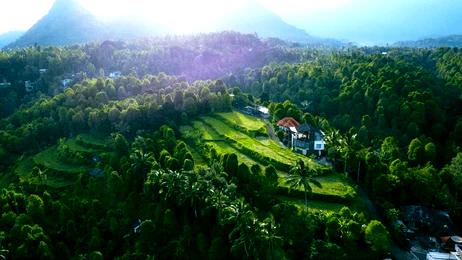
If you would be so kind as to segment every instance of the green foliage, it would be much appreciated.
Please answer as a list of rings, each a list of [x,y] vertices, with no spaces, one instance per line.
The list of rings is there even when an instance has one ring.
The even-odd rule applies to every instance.
[[[425,153],[424,147],[421,141],[417,138],[416,138],[412,140],[408,147],[408,153],[407,151],[408,159],[412,162],[418,164],[422,162],[424,157],[424,151]]]
[[[317,174],[315,169],[312,169],[305,167],[303,160],[299,160],[295,166],[291,169],[286,181],[290,188],[296,188],[302,186],[304,190],[305,196],[305,207],[307,207],[307,197],[312,191],[310,184],[312,184],[322,189],[321,183],[317,181],[314,177]]]
[[[377,253],[382,256],[387,253],[390,252],[390,241],[389,234],[385,227],[381,222],[376,220],[372,220],[367,226],[365,232],[365,238],[367,243],[370,244],[371,248]]]

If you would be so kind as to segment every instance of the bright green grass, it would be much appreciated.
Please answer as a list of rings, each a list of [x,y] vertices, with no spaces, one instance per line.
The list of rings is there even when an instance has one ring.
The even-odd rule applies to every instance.
[[[208,144],[212,145],[217,151],[219,153],[224,154],[228,153],[232,153],[236,154],[239,162],[247,164],[249,167],[255,164],[260,164],[254,160],[246,155],[242,153],[238,150],[234,148],[227,143],[223,141],[218,141],[216,142],[209,142]]]
[[[223,140],[223,138],[218,134],[216,130],[212,128],[200,121],[195,121],[193,124],[193,128],[199,130],[201,133],[202,139],[205,141],[212,141]]]
[[[341,210],[341,209],[347,205],[336,203],[327,202],[315,200],[308,200],[307,204],[307,208],[309,212],[337,212]],[[294,205],[300,210],[304,210],[305,204],[305,203],[304,199],[295,198],[286,196],[280,196],[279,199],[290,204]]]
[[[79,173],[88,170],[88,167],[87,167],[80,165],[73,165],[66,163],[63,162],[58,158],[57,153],[56,146],[54,146],[50,148],[41,152],[33,157],[33,160],[35,164],[42,166],[49,169],[61,172],[72,173]]]
[[[67,146],[68,144],[70,150],[72,151],[86,153],[96,153],[100,151],[99,149],[92,148],[78,143],[76,139],[69,139],[67,140],[66,141]]]
[[[112,140],[110,136],[100,136],[89,134],[80,134],[76,137],[79,138],[83,143],[83,147],[86,144],[90,147],[106,148],[110,146],[112,144]]]
[[[280,145],[273,140],[269,138],[260,138],[256,139],[236,130],[225,123],[215,118],[210,117],[202,117],[202,119],[206,124],[210,126],[218,133],[236,141],[241,145],[247,148],[258,152],[262,155],[288,165],[294,165],[298,159],[303,160],[306,164],[317,168],[317,164],[307,157],[300,154],[294,152],[289,149],[281,147]]]
[[[321,184],[322,188],[319,188],[314,185],[310,185],[313,193],[330,195],[345,196],[350,193],[355,193],[355,189],[349,184],[347,180],[344,179],[344,177],[337,174],[333,174],[326,176],[319,176],[314,179],[318,180]],[[286,183],[286,175],[279,176],[279,186],[286,187],[290,187]],[[299,187],[293,188],[295,190],[304,191],[303,187]]]
[[[229,123],[238,125],[252,131],[258,130],[262,128],[266,128],[265,124],[261,119],[243,114],[235,111],[231,112],[223,113],[218,113],[218,115],[222,117],[228,121]]]
[[[34,161],[32,156],[27,158],[23,159],[18,162],[16,167],[14,171],[15,175],[12,175],[16,177],[21,181],[27,181],[33,184],[38,185],[45,185],[54,188],[60,188],[68,186],[74,183],[78,175],[74,174],[58,172],[52,170],[50,171],[46,171],[46,177],[41,181],[37,176],[33,176],[32,173],[33,168],[37,165]],[[2,182],[2,186],[4,185]]]

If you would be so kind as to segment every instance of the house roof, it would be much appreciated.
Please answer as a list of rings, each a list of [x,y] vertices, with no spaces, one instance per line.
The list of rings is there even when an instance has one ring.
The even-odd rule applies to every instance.
[[[312,129],[315,129],[310,125],[305,123],[300,125],[297,128],[298,132],[311,132]]]
[[[300,124],[294,118],[290,117],[285,117],[277,122],[277,125],[280,126],[289,128],[290,127],[298,127]]]

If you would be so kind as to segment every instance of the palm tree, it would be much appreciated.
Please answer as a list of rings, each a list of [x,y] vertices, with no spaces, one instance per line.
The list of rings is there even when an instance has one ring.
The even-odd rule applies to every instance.
[[[264,223],[259,222],[255,214],[251,209],[248,204],[245,203],[243,197],[230,205],[226,210],[228,214],[226,221],[234,224],[234,229],[228,234],[232,244],[231,249],[232,254],[240,258],[246,259],[259,258],[258,242],[262,239],[262,228],[265,228]]]
[[[305,198],[305,210],[307,207],[307,194],[312,192],[312,188],[311,188],[310,184],[313,184],[318,187],[322,189],[321,183],[314,178],[317,172],[314,168],[310,167],[306,167],[302,160],[298,160],[297,164],[290,170],[289,174],[286,178],[286,182],[290,187],[290,189],[297,188],[301,186],[304,188]]]
[[[45,180],[47,179],[47,173],[48,169],[43,170],[36,166],[36,167],[33,168],[32,173],[34,177],[35,175],[38,179],[40,183],[40,187],[43,187],[44,181]]]
[[[152,168],[156,168],[157,167],[157,163],[153,154],[149,152],[147,153],[146,153],[139,149],[136,149],[135,151],[130,154],[131,166],[131,167],[135,174],[136,174],[143,177],[143,181],[145,179],[147,174]]]

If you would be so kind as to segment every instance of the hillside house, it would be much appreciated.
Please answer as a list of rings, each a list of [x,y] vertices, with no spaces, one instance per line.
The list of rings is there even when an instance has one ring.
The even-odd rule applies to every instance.
[[[109,78],[114,79],[120,78],[122,75],[123,74],[119,71],[113,71],[115,72],[111,72],[109,75]]]
[[[25,81],[25,91],[29,93],[30,92],[34,91],[34,86],[32,82],[30,81]]]
[[[285,136],[283,142],[288,145],[297,152],[301,153],[305,155],[312,153],[316,153],[320,156],[325,149],[324,133],[319,129],[308,124],[301,124],[291,117],[287,117],[282,119],[277,122],[279,129],[285,132]]]
[[[73,80],[69,78],[68,78],[61,80],[61,87],[63,90],[67,88],[71,84]]]
[[[269,117],[269,109],[263,106],[259,106],[255,107],[251,106],[247,106],[242,109],[243,114],[244,113],[252,116],[259,117],[260,117],[264,119],[268,119]]]
[[[7,88],[11,87],[11,83],[6,81],[6,79],[3,79],[3,82],[0,82],[0,89],[3,88]]]

